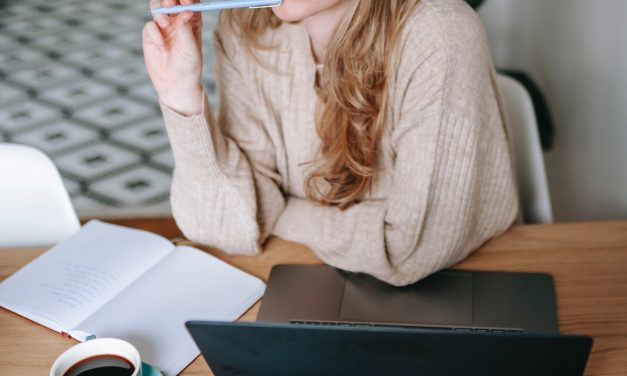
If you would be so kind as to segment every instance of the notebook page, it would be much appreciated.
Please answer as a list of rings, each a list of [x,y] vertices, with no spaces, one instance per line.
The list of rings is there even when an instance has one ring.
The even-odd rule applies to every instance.
[[[187,320],[210,320],[233,321],[239,317],[263,295],[266,286],[261,280],[237,269],[206,253],[190,247],[180,246],[158,264],[92,316],[78,326],[79,330],[101,337],[111,337],[124,339],[138,348],[143,360],[157,367],[167,375],[176,375],[200,354],[184,325]]]
[[[10,310],[27,312],[30,317],[39,316],[55,323],[65,331],[69,331],[116,295],[173,250],[173,245],[165,239],[157,235],[142,231],[91,220],[73,236],[52,248],[15,273],[0,284],[0,305]],[[42,320],[38,320],[41,324],[46,325]]]

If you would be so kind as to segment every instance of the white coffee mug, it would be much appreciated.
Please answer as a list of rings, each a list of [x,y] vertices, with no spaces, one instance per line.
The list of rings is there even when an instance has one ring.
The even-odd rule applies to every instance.
[[[134,346],[127,342],[119,339],[109,338],[100,338],[98,339],[90,340],[76,345],[70,348],[60,355],[53,364],[50,372],[50,376],[63,376],[71,367],[84,360],[103,355],[111,355],[123,358],[129,361],[135,369],[131,376],[142,376],[142,364],[139,352]]]

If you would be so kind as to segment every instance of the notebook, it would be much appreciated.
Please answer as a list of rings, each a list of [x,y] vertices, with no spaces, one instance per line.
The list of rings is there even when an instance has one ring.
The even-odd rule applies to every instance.
[[[261,280],[235,268],[204,252],[188,246],[175,246],[163,237],[147,232],[92,220],[72,237],[52,248],[0,283],[0,306],[49,328],[81,341],[96,337],[114,337],[128,341],[138,348],[143,360],[157,367],[166,375],[177,375],[200,354],[185,328],[185,322],[191,320],[235,321],[264,294],[265,285]]]

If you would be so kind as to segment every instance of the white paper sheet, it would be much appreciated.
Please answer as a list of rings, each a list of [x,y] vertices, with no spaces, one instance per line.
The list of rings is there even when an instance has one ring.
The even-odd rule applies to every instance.
[[[124,339],[138,348],[143,360],[157,367],[167,375],[175,375],[179,373],[200,354],[198,349],[184,326],[185,322],[191,320],[235,321],[264,294],[265,285],[262,281],[229,265],[210,255],[193,248],[181,246],[167,256],[158,264],[92,316],[78,326],[81,331],[95,334],[99,337],[112,337]]]

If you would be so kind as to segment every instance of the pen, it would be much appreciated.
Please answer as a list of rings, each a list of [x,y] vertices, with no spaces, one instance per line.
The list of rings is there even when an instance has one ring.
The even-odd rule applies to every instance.
[[[181,13],[187,11],[198,12],[216,10],[239,8],[260,8],[281,6],[283,0],[220,0],[222,1],[203,2],[186,5],[181,5],[170,7],[152,9],[150,13],[157,14],[168,14]]]

